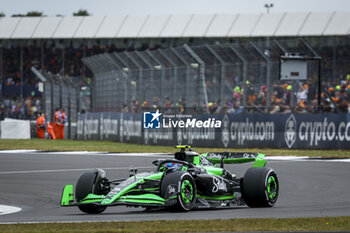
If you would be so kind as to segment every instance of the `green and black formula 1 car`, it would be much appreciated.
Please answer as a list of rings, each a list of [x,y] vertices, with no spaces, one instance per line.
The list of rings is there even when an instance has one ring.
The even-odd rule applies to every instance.
[[[125,206],[145,207],[149,209],[165,208],[183,211],[188,211],[194,208],[224,208],[245,205],[252,207],[272,207],[276,203],[279,192],[279,185],[276,173],[273,169],[265,167],[266,161],[263,154],[247,153],[232,153],[228,152],[199,154],[195,152],[188,146],[176,146],[182,150],[174,154],[174,159],[159,159],[152,162],[156,167],[154,172],[147,172],[139,173],[134,169],[132,174],[128,179],[109,180],[102,169],[97,169],[82,174],[75,185],[75,194],[73,185],[66,185],[63,190],[61,201],[61,206],[76,206],[85,213],[102,213],[108,206],[127,205]],[[253,167],[248,169],[242,178],[238,178],[224,168],[224,164],[242,163],[254,161]],[[220,164],[219,168],[216,164]]]

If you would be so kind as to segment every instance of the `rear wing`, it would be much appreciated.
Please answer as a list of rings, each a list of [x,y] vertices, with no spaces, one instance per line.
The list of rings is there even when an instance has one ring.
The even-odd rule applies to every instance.
[[[258,153],[240,152],[209,152],[201,155],[211,162],[215,164],[221,164],[221,167],[223,167],[223,164],[232,164],[243,163],[252,162],[254,161],[253,167],[264,167],[267,161],[264,159],[265,155],[263,154]]]

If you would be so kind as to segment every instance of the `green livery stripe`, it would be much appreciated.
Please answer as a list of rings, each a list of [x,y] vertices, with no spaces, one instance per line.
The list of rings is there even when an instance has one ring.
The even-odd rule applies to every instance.
[[[80,203],[86,203],[97,202],[101,202],[102,200],[105,196],[103,195],[88,194],[84,199],[79,202]]]
[[[200,165],[200,158],[197,154],[197,156],[194,156],[193,163],[194,164],[198,166]]]
[[[154,194],[145,194],[141,195],[129,195],[121,197],[118,201],[119,203],[122,202],[131,202],[138,203],[155,204],[164,204],[164,199]]]
[[[147,199],[160,201],[164,202],[164,199],[154,194],[144,194],[142,195],[129,195],[121,197],[120,200],[127,198],[128,199]]]
[[[264,159],[265,155],[265,154],[258,153],[257,158],[258,159]]]
[[[207,196],[197,195],[197,197],[209,200],[226,200],[233,199],[235,198],[235,194],[234,194],[230,196]]]
[[[264,167],[266,163],[266,160],[264,160],[265,155],[260,153],[258,153],[256,157],[257,158],[243,158],[245,157],[239,158],[228,158],[224,159],[224,164],[230,164],[241,163],[245,163],[255,161],[253,167]],[[215,164],[217,164],[221,163],[221,158],[208,158],[208,153],[204,153],[206,154],[202,154],[202,156],[207,158],[207,159]]]
[[[145,177],[136,177],[139,178],[144,178],[145,180],[146,182],[147,180],[148,179],[153,180],[157,180],[162,178],[163,174],[162,172],[159,172]]]
[[[231,159],[224,159],[224,164],[230,164],[241,163],[245,163],[250,162],[255,160],[255,158],[233,158]],[[206,158],[210,161],[216,164],[217,164],[221,163],[221,159],[215,158]]]
[[[261,159],[256,159],[253,165],[253,167],[265,167],[265,166],[267,162],[267,160]]]
[[[89,199],[87,200],[83,200],[78,203],[79,204],[94,203],[98,202],[98,203],[102,201],[102,199]]]
[[[136,188],[138,184],[142,184],[148,182],[147,180],[151,180],[149,179],[155,180],[159,179],[162,177],[163,173],[159,172],[145,177],[139,177],[135,176],[140,180],[137,180],[121,190],[120,192],[114,195],[107,195],[108,198],[104,198],[101,203],[102,204],[108,205],[111,204],[121,197],[125,195],[132,190],[139,190]],[[128,178],[131,179],[133,178]],[[149,190],[151,190],[150,188]]]
[[[163,206],[164,202],[153,200],[136,199],[135,199],[121,199],[116,202],[121,203],[127,203],[125,202],[132,203],[137,203],[152,204],[162,204]]]
[[[211,174],[221,176],[223,172],[223,169],[222,168],[218,168],[210,166],[203,166],[203,168],[205,168],[208,173]]]
[[[137,181],[135,181],[135,182],[126,187],[118,193],[114,195],[107,195],[108,198],[103,199],[101,203],[101,204],[105,204],[106,205],[111,204],[119,198],[124,195],[128,192],[129,192],[129,190],[135,187],[139,184],[141,180]]]
[[[142,191],[148,191],[152,191],[159,190],[159,188],[144,188],[146,189],[142,189]],[[140,189],[132,189],[127,192],[127,193],[135,191],[141,191]]]
[[[61,206],[68,206],[72,203],[74,202],[74,196],[73,185],[71,184],[69,185],[65,185],[65,186],[62,192],[61,202]]]
[[[171,197],[170,198],[165,200],[166,201],[167,201],[177,198],[177,195],[175,195]]]

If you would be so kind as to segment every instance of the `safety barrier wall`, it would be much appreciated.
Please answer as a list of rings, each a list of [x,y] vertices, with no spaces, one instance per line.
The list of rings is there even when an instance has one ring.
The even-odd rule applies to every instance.
[[[0,122],[0,132],[1,130],[0,137],[2,139],[29,139],[31,138],[30,127],[30,121],[28,120],[19,120],[15,119],[5,118],[4,120]]]
[[[350,149],[350,114],[277,114],[273,115],[263,114],[240,114],[218,115],[192,115],[192,119],[194,118],[205,121],[210,118],[215,118],[215,120],[221,120],[221,128],[177,128],[143,129],[142,114],[112,113],[88,113],[78,115],[77,136],[79,140],[106,140],[154,145],[162,145],[171,146],[179,144],[189,144],[196,147],[216,147],[239,148],[280,148],[303,149]]]

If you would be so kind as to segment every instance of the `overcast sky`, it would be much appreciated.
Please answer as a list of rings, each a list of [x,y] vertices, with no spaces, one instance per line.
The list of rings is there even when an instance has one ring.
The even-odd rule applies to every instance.
[[[69,16],[80,9],[85,9],[94,16],[117,15],[146,15],[150,14],[157,15],[166,14],[219,13],[254,13],[267,12],[264,7],[265,3],[273,3],[274,5],[270,12],[304,12],[311,11],[316,12],[339,11],[350,11],[350,0],[257,0],[0,0],[0,11],[9,16],[13,14],[24,14],[30,11],[39,11],[49,16],[54,16],[58,14]]]

